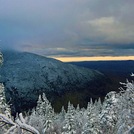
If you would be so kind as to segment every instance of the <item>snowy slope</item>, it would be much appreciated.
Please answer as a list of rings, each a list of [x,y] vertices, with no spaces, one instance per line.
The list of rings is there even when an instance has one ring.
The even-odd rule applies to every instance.
[[[25,52],[22,53],[18,52],[12,52],[6,51],[8,52],[3,52],[4,58],[4,63],[1,69],[0,70],[0,82],[3,82],[6,88],[8,98],[11,97],[13,101],[13,103],[17,103],[16,105],[18,105],[18,99],[19,100],[24,104],[19,104],[21,108],[21,105],[32,105],[35,100],[37,100],[39,94],[44,92],[49,94],[49,93],[53,92],[59,94],[61,94],[68,91],[80,89],[82,90],[86,88],[87,90],[91,83],[91,82],[104,77],[104,75],[97,71],[71,65],[67,64],[51,58],[48,58],[34,54]],[[50,98],[51,100],[55,97],[51,96]]]

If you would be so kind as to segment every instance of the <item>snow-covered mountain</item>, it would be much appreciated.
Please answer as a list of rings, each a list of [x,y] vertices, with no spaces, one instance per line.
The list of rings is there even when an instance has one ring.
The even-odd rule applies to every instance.
[[[3,82],[5,86],[7,98],[12,98],[12,103],[14,103],[17,108],[17,109],[26,108],[34,106],[39,94],[41,94],[45,92],[50,100],[50,101],[54,102],[56,98],[60,97],[67,92],[83,91],[85,90],[92,94],[94,94],[98,91],[92,91],[96,88],[91,88],[94,83],[97,83],[93,86],[99,87],[99,83],[98,81],[104,80],[105,76],[101,73],[95,70],[88,69],[69,64],[66,64],[57,60],[50,58],[48,58],[34,54],[25,52],[13,52],[5,51],[7,52],[3,52],[4,60],[3,66],[1,67],[0,72],[1,77],[0,78],[0,82]],[[102,92],[104,91],[100,91],[98,92]]]

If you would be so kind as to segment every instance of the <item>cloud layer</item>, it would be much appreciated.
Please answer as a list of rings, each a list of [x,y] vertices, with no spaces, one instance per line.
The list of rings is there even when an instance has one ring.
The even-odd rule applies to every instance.
[[[117,0],[115,1],[109,0],[110,1],[104,0],[48,0],[50,1],[44,0],[1,0],[0,3],[0,47],[6,49],[17,49],[17,50],[34,52],[48,56],[112,56],[121,56],[134,55],[134,0]]]

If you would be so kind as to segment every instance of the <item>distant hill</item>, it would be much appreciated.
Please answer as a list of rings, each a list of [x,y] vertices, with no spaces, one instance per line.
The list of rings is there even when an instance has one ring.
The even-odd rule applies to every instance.
[[[89,101],[90,97],[95,98],[101,97],[103,98],[107,92],[106,88],[108,81],[108,80],[103,74],[96,70],[86,68],[64,63],[54,59],[45,57],[30,53],[24,52],[17,52],[5,51],[7,52],[3,52],[4,60],[3,66],[0,69],[0,82],[3,82],[6,89],[6,93],[7,99],[11,101],[15,106],[16,107],[12,108],[14,112],[19,112],[19,111],[31,108],[36,105],[36,102],[38,98],[38,95],[43,93],[44,92],[45,92],[48,98],[52,103],[53,104],[55,109],[58,110],[62,105],[66,105],[70,99],[70,101],[75,104],[80,103],[83,107],[84,103],[86,105],[87,101]]]
[[[106,74],[111,74],[111,73],[120,75],[120,76],[124,75],[128,75],[132,73],[133,71],[134,73],[134,60],[130,60],[126,61],[92,61],[76,62],[68,62],[70,63],[74,65],[75,65],[88,68],[93,69],[99,70],[100,71]]]
[[[134,72],[134,60],[129,60],[127,61],[92,61],[76,62],[69,62],[69,64],[78,65],[76,66],[84,67],[97,70],[101,72],[111,80],[111,84],[108,86],[110,86],[110,90],[118,90],[118,89],[121,85],[120,86],[119,82],[125,82],[127,78],[128,79],[132,80],[130,79],[132,79],[130,76],[131,73]]]

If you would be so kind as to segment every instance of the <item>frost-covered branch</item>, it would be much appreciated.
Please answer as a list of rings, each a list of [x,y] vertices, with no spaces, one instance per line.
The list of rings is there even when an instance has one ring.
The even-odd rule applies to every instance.
[[[22,129],[30,132],[34,134],[39,134],[39,133],[35,128],[31,126],[26,124],[24,119],[22,115],[22,112],[21,114],[20,112],[19,117],[16,121],[17,125]]]
[[[16,129],[16,125],[14,126],[13,126],[9,129],[8,130],[5,134],[9,134],[14,130]]]
[[[11,125],[15,125],[15,123],[10,119],[3,114],[0,114],[0,122],[3,123]]]
[[[9,134],[10,132],[15,130],[16,129],[24,130],[29,132],[33,134],[39,134],[39,133],[35,128],[31,126],[26,124],[22,115],[23,114],[19,114],[19,118],[14,121],[16,122],[14,122],[3,114],[0,114],[0,122],[5,123],[3,124],[7,124],[11,126],[7,131],[6,134]]]

